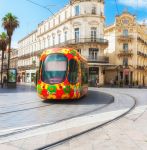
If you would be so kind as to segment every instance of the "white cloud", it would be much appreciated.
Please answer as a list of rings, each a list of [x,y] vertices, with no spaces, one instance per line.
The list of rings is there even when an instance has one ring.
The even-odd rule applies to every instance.
[[[147,8],[147,0],[118,0],[118,3],[128,6],[136,8],[138,7],[139,8]]]

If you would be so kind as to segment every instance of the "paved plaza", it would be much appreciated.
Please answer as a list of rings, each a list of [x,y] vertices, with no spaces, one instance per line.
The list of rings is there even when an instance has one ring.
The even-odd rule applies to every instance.
[[[59,103],[51,102],[44,103],[39,99],[33,86],[19,86],[17,90],[14,89],[7,92],[7,89],[0,89],[1,102],[0,106],[1,108],[1,116],[0,145],[0,149],[13,150],[29,150],[36,149],[43,146],[65,138],[85,130],[102,123],[110,119],[114,118],[127,110],[133,105],[133,98],[137,99],[137,104],[134,110],[122,118],[112,123],[78,137],[50,149],[57,150],[98,150],[96,149],[105,150],[146,150],[147,144],[147,126],[146,128],[147,120],[147,89],[132,89],[100,88],[89,88],[89,93],[88,98],[83,99],[77,102],[67,102]],[[56,120],[51,120],[49,119],[47,123],[44,118],[40,120],[40,117],[38,117],[39,123],[34,120],[34,124],[30,124],[26,125],[25,122],[31,123],[31,119],[26,119],[23,123],[21,119],[28,118],[32,118],[36,113],[36,119],[38,114],[42,113],[41,117],[44,117],[44,115],[48,115],[48,117],[52,117],[56,116]],[[60,121],[56,123],[52,122],[58,120],[58,115],[63,114],[64,111],[64,117],[71,116],[71,118]],[[15,110],[29,109],[33,107],[33,110],[14,112]],[[78,115],[78,113],[86,113],[83,115],[72,118],[74,116]],[[48,104],[50,106],[36,108],[36,107],[40,106]],[[10,109],[10,105],[16,106]],[[24,103],[23,107],[18,105]],[[36,100],[37,104],[33,105]],[[75,108],[77,108],[76,112],[74,113]],[[94,98],[93,95],[97,95]],[[91,102],[87,102],[91,99]],[[55,116],[55,110],[57,111]],[[20,115],[18,120],[18,115]],[[18,134],[13,134],[16,132]],[[8,102],[9,99],[10,104]],[[13,100],[15,103],[13,104]]]

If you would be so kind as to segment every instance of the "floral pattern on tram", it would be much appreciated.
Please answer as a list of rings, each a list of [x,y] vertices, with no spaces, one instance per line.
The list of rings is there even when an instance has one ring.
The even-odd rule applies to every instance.
[[[78,76],[78,82],[76,84],[72,84],[69,82],[67,76],[66,79],[64,81],[58,84],[48,84],[44,82],[40,79],[38,80],[37,87],[37,91],[40,97],[44,99],[76,99],[80,98],[82,89],[81,88],[81,83],[80,85],[81,79],[81,73],[79,69]],[[68,61],[72,59],[76,60],[79,66],[80,64],[80,57],[79,53],[76,50],[72,49],[59,48],[55,49],[51,49],[44,51],[40,58],[40,61],[43,62],[44,62],[46,58],[49,54],[58,53],[64,54],[67,57]],[[41,72],[40,75],[41,77]]]

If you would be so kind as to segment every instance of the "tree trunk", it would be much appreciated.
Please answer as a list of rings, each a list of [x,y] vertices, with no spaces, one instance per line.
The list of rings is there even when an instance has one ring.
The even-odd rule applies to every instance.
[[[11,35],[9,38],[8,51],[8,64],[7,77],[7,83],[9,79],[8,71],[10,67],[10,59],[11,47]]]
[[[4,55],[4,51],[2,49],[2,57],[1,62],[2,60],[1,65],[1,86],[3,89],[3,76],[2,78],[3,74],[3,63]]]
[[[9,41],[8,50],[8,70],[10,67],[10,59],[11,47],[11,37],[9,37]]]

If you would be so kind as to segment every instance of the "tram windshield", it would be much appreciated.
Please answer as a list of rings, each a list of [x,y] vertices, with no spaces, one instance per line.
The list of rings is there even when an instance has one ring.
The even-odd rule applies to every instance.
[[[42,71],[43,69],[42,76],[42,81],[49,84],[55,84],[63,82],[65,80],[67,67],[67,58],[62,54],[50,54],[52,55],[48,55],[45,60],[43,64]]]

